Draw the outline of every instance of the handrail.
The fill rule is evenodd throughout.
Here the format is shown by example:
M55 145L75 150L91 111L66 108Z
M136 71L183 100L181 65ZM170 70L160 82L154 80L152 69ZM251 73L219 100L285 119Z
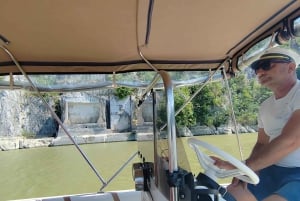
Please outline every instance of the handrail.
M168 138L168 145L169 151L168 155L169 163L169 172L172 173L178 171L177 157L176 136L175 118L174 107L174 100L173 87L171 79L169 75L166 71L160 71L159 73L162 78L164 84L166 96L167 117L167 122L168 128L167 126ZM177 187L170 187L170 201L178 201L178 195L177 191L178 191Z
M101 191L106 187L107 187L108 184L112 181L113 181L113 179L127 166L125 165L129 165L127 164L134 159L134 158L138 153L138 151L136 152L122 165L113 175L108 181L104 184L103 185L100 189L99 192L103 192Z

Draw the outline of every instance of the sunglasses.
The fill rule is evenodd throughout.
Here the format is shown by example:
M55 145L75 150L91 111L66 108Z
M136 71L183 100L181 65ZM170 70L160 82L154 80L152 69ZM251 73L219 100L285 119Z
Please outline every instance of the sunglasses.
M274 67L275 66L271 64L278 63L290 63L291 61L292 60L279 59L281 60L270 59L268 60L260 60L253 63L250 67L254 70L255 74L257 74L257 72L260 68L261 69L265 71L267 71Z

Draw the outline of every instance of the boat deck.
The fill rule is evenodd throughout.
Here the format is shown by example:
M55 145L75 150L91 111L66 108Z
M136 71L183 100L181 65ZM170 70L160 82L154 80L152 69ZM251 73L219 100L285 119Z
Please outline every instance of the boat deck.
M136 201L147 200L144 192L140 191L131 190L127 190L125 191L108 192L102 193L95 193L83 194L67 195L50 197L34 198L18 200L19 201L88 201L86 200L93 201L95 200L100 201Z

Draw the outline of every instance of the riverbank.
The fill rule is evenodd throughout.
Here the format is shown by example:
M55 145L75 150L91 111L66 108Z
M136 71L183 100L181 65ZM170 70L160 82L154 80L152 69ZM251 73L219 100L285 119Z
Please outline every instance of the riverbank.
M6 151L20 149L24 149L42 147L62 146L67 145L73 145L73 143L67 135L61 136L55 138L53 137L37 138L35 139L23 137L0 137L0 151ZM74 140L77 144L84 144L103 143L115 142L138 141L145 141L153 139L153 134L145 132L143 133L136 133L128 132L126 133L111 133L107 134L87 135L80 135L72 136ZM194 135L191 133L189 135L185 134L180 135L185 137L196 136L200 135ZM201 135L213 135L205 133ZM254 132L244 132L247 133L256 133ZM228 134L223 133L228 136Z
M62 146L65 145L72 145L73 143L68 136L55 137L57 138L52 137L44 138L32 139L21 137L4 137L0 138L0 150L5 151L19 149L24 149L40 147ZM130 133L115 133L95 135L88 135L72 136L76 143L79 144L105 143L112 142L135 141L142 141L152 139L152 134L150 133L135 134L128 132Z

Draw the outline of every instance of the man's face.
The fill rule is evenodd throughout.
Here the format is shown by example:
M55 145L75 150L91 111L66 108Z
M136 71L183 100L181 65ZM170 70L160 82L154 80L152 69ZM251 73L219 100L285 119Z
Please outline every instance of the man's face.
M268 88L272 89L275 87L280 86L282 82L289 78L289 77L292 72L290 71L290 67L289 67L291 63L284 62L280 62L278 61L274 62L270 61L269 66L265 67L261 67L256 69L255 72L260 83L262 85Z

